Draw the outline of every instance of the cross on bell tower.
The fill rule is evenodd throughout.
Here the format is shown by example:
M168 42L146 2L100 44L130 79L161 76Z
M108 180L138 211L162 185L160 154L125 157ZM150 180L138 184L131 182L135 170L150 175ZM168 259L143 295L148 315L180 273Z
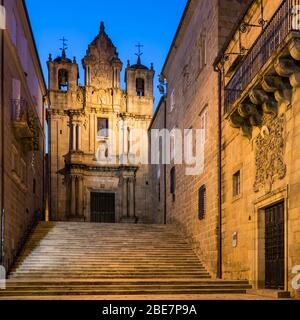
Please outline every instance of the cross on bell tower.
M138 49L138 53L134 54L138 57L138 59L137 63L140 64L141 64L141 57L143 54L143 52L141 50L142 47L143 49L144 45L141 45L139 42L136 46Z
M62 51L62 58L66 58L66 50L68 49L67 44L68 40L64 37L61 39L59 40L62 41L62 48L59 49Z

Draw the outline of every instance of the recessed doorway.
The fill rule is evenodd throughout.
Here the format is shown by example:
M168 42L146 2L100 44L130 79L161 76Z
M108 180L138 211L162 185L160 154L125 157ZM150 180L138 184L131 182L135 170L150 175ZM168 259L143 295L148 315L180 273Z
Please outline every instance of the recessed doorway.
M115 223L115 194L113 193L100 193L95 192L91 193L91 222L98 223Z
M284 233L285 228L284 217L285 208L284 201L275 205L270 206L265 209L265 288L268 289L280 290L284 290L285 280L284 282L285 274L285 231Z

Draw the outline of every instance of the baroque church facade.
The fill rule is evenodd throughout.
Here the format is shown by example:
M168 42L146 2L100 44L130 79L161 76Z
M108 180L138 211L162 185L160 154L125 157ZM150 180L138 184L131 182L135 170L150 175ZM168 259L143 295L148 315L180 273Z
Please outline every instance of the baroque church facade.
M49 211L51 220L62 221L111 222L138 223L144 223L151 222L149 206L148 166L134 163L128 159L141 153L141 150L135 150L136 154L131 154L130 138L132 129L142 129L147 132L153 113L153 84L154 74L153 65L149 68L141 64L140 54L136 65L132 65L128 62L125 72L126 90L121 89L121 73L123 65L118 56L117 50L106 33L103 21L100 27L100 32L89 46L85 56L82 61L85 75L85 85L81 87L78 83L79 73L76 59L71 60L67 58L65 49L62 50L62 55L53 60L50 54L48 63L49 77L49 91L50 105L47 116L49 132Z

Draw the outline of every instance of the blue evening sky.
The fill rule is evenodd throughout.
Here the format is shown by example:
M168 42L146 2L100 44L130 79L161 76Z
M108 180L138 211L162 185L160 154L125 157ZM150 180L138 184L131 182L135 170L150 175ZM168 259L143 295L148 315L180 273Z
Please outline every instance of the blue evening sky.
M75 55L80 66L80 83L84 85L83 72L81 65L81 60L84 56L88 45L99 32L100 21L104 21L107 32L117 49L123 64L123 75L128 59L134 64L137 58L135 54L137 50L136 46L139 42L144 45L142 63L149 66L152 61L156 72L155 81L155 107L160 96L157 89L157 80L168 52L186 4L187 0L149 0L145 1L131 0L88 0L84 1L74 0L53 0L49 1L33 0L26 0L27 5L46 81L48 77L46 63L49 53L53 53L53 59L60 53L61 42L59 41L64 35L68 40L68 46L67 55L71 58Z

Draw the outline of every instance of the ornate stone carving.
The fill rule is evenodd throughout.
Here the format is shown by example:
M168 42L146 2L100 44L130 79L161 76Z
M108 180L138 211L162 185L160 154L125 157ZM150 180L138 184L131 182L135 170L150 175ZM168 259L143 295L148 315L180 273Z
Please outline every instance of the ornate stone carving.
M290 83L293 88L298 88L300 85L300 68L296 62L296 61L291 58L283 57L279 57L281 58L278 58L274 65L274 67L276 71L281 77L285 77L289 78Z
M264 113L277 115L278 109L278 104L273 96L269 95L263 90L258 89L254 89L250 92L249 97L252 103L256 105L261 105L264 112Z
M299 61L300 59L300 39L296 38L297 39L294 39L290 42L289 47L289 51L293 59L296 59L294 60Z
M243 118L236 110L230 117L230 122L232 127L235 128L240 128L242 132L243 136L245 136L249 138L247 139L251 139L252 133L252 127L250 123L249 118Z
M100 61L96 61L92 66L91 70L92 74L92 83L98 88L103 88L110 87L112 84L112 67L107 63Z
M250 117L249 118L250 124L253 126L257 126L259 127L262 123L262 115L257 108L257 106L253 104L249 103L244 103L239 106L238 111L241 117L246 118Z
M287 103L291 103L292 95L292 88L290 84L286 79L286 78L281 77L272 75L268 75L264 76L261 84L263 89L267 92L272 93L273 91L276 101L280 103L283 102Z
M89 46L87 53L83 61L83 65L90 68L90 75L91 85L96 88L106 89L111 87L113 78L113 67L112 63L118 56L116 49L111 40L108 36L105 31L104 25L101 24L100 32L97 36Z
M82 104L84 103L85 93L85 91L83 87L79 86L77 90L77 103Z
M257 192L264 188L266 192L271 192L273 183L277 180L280 180L284 178L286 174L286 166L284 162L284 149L285 145L284 134L284 117L280 116L275 118L269 125L263 127L260 134L256 139L256 174L254 186L254 191Z

